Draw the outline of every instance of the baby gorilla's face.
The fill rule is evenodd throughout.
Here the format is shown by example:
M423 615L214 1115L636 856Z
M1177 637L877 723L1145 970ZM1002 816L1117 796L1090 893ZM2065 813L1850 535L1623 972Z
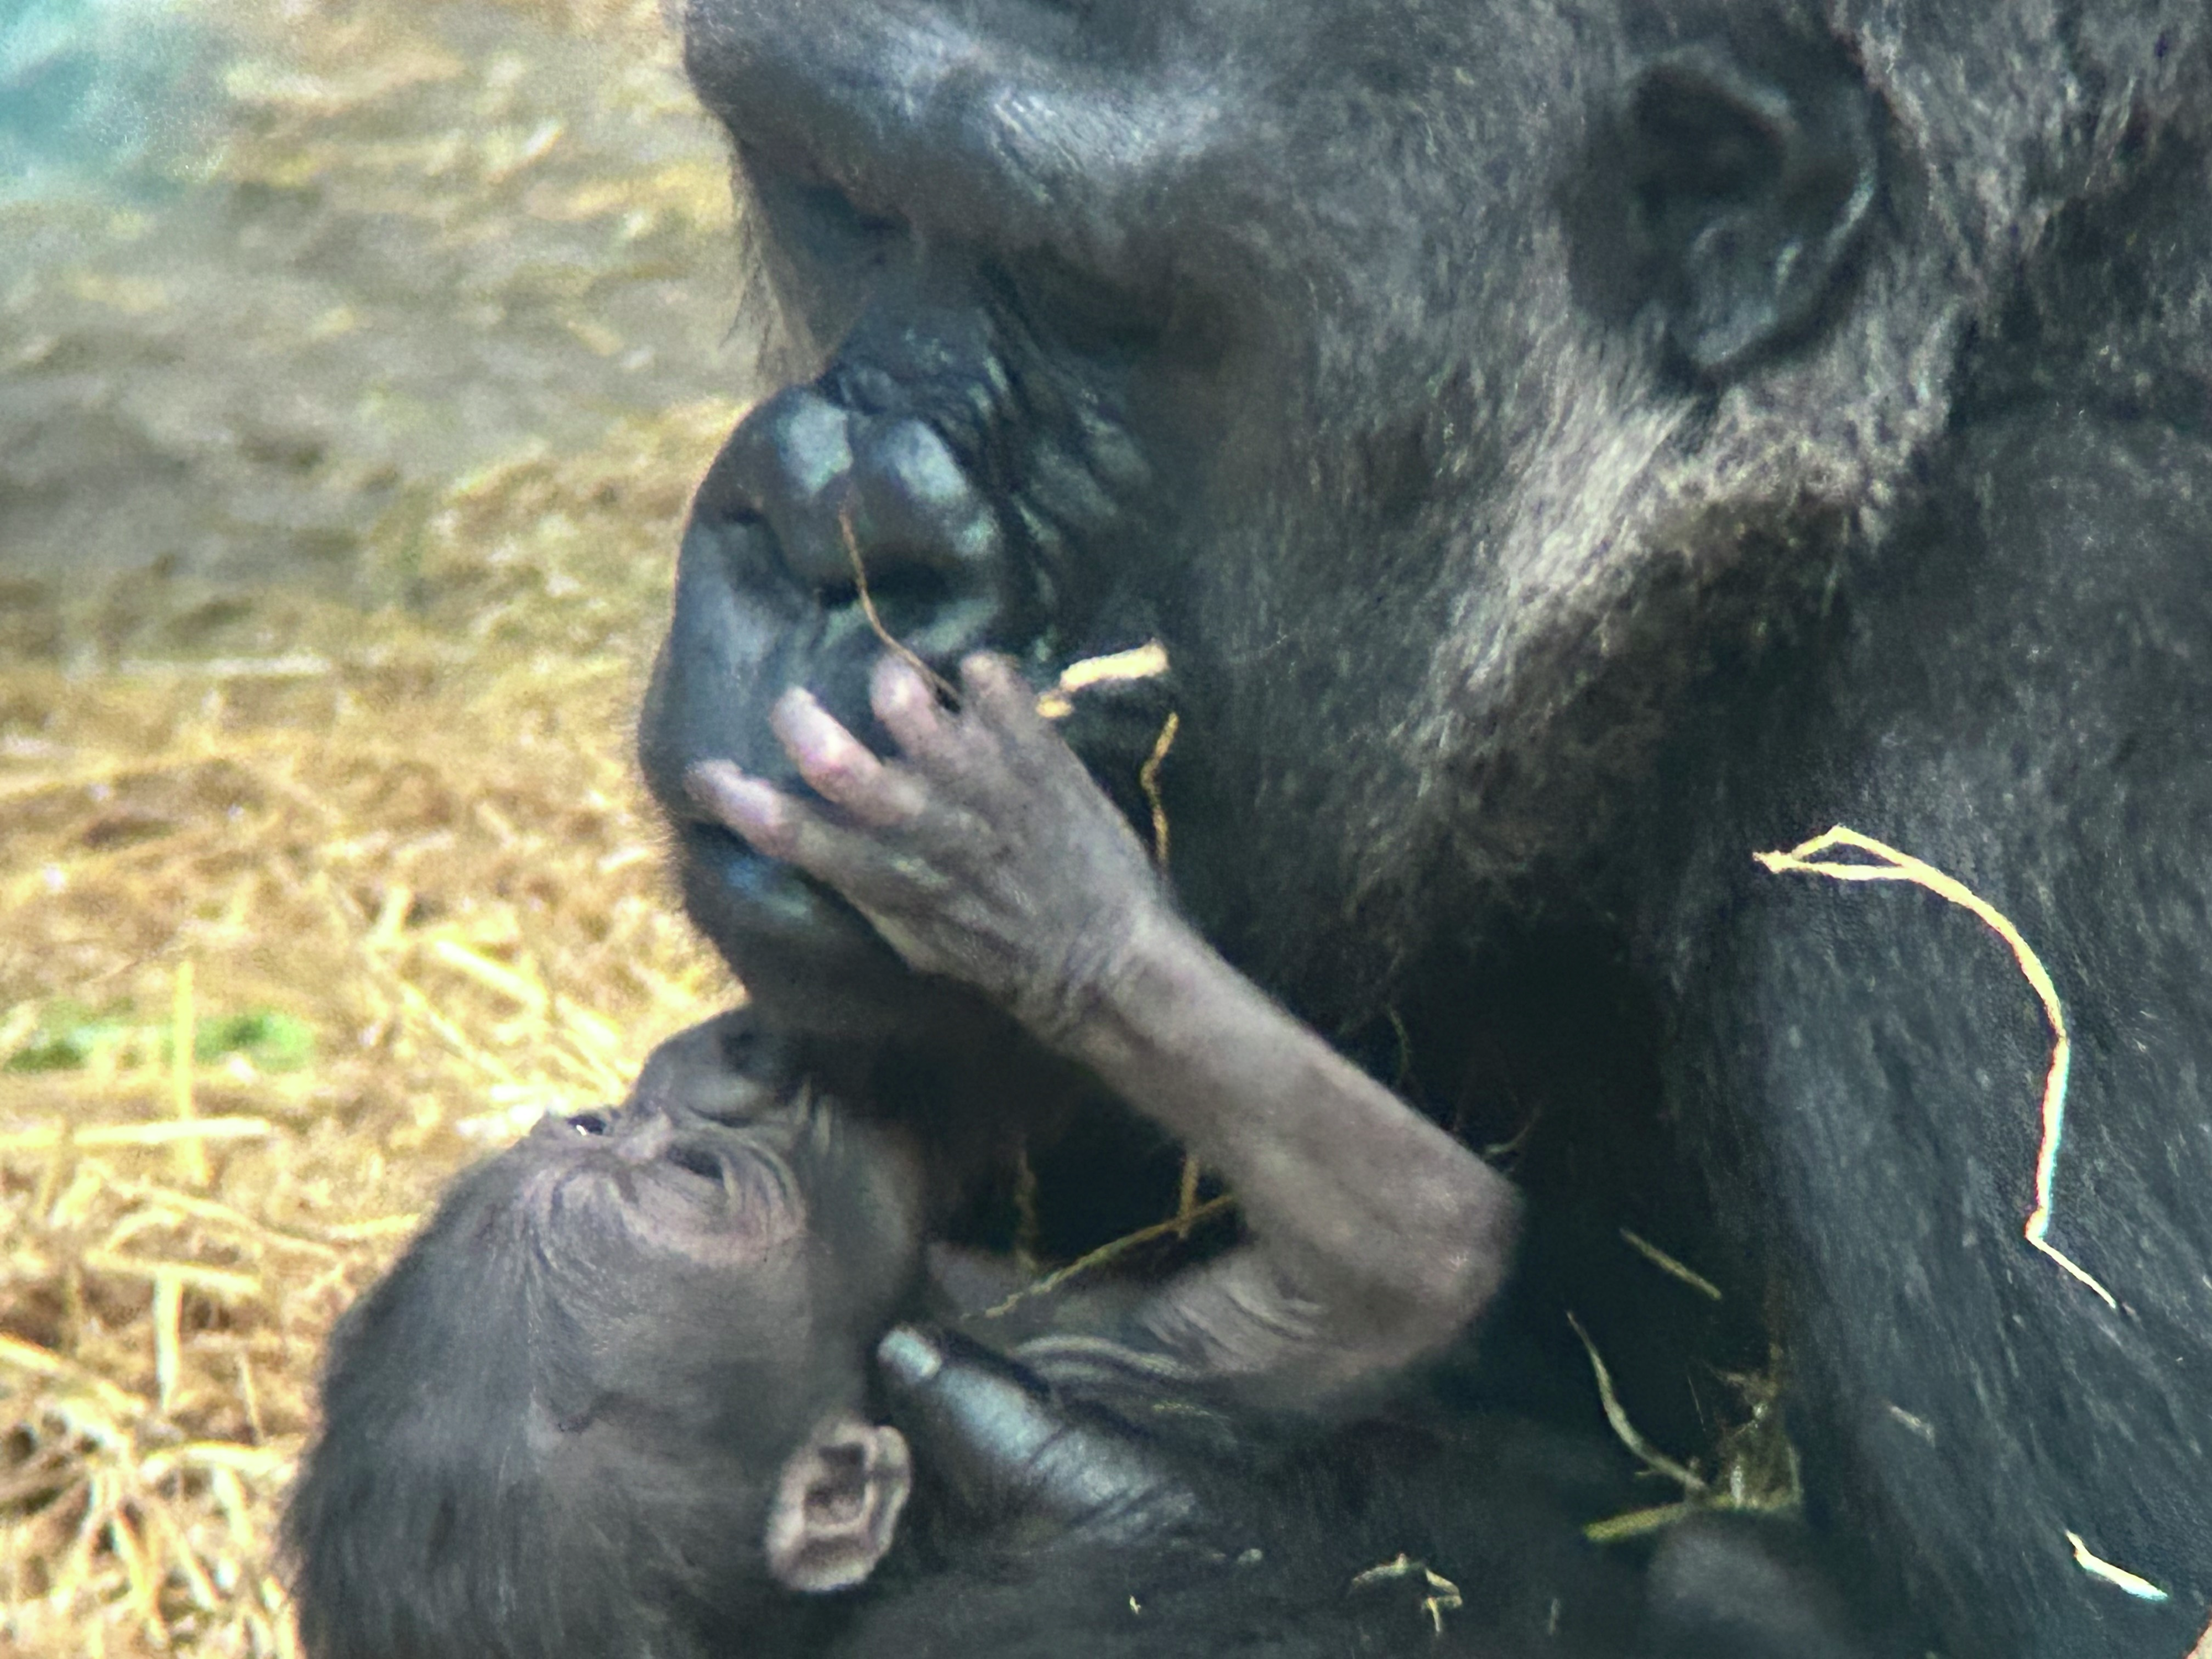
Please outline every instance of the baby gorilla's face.
M856 1582L887 1547L908 1484L904 1442L862 1419L869 1353L915 1276L921 1231L921 1164L903 1135L847 1110L775 1055L744 1053L741 1024L716 1022L665 1045L623 1109L552 1121L456 1180L431 1221L335 1332L321 1382L325 1425L292 1497L284 1529L307 1648L321 1659L626 1653L645 1628L688 1631L670 1651L722 1651L775 1616L780 1595Z
M707 1418L742 1408L755 1444L787 1443L826 1409L860 1398L869 1352L915 1276L923 1221L922 1163L907 1135L853 1110L751 1042L744 1022L726 1017L680 1035L657 1050L623 1107L546 1121L507 1155L520 1166L514 1199L544 1259L555 1265L599 1398L575 1402L589 1418L618 1411L636 1432L663 1419L672 1435L696 1437Z

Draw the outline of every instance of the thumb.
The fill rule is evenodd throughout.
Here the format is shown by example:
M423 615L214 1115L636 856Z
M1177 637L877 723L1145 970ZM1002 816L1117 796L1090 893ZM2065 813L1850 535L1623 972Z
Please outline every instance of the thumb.
M1132 1541L1164 1531L1194 1515L1197 1502L1145 1436L1104 1411L1060 1400L1043 1380L1021 1364L957 1334L901 1325L886 1334L876 1351L891 1418L913 1444L918 1466L981 1522L1040 1517L1109 1541Z

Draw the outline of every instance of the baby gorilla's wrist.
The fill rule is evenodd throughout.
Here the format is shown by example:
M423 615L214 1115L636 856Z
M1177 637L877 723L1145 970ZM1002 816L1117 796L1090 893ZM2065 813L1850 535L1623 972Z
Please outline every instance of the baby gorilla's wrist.
M1176 1002L1190 982L1195 959L1211 953L1161 893L1155 893L1076 933L1059 972L1041 977L1033 994L1013 1010L1027 1030L1056 1051L1083 1062L1109 1078L1157 1045L1164 1006Z

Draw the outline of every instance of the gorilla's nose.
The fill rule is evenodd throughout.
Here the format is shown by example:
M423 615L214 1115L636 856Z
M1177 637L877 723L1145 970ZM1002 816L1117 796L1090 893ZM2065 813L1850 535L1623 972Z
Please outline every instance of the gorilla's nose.
M767 523L784 570L829 611L858 604L862 582L882 622L925 656L949 657L980 643L1004 617L1008 586L1005 539L997 515L939 433L917 417L856 411L832 401L812 386L780 392L742 425L729 445L727 482Z
M836 718L880 750L888 743L869 709L869 672L885 648L879 632L939 664L987 645L1018 646L1034 624L998 513L939 429L908 410L870 407L816 386L787 389L755 410L734 431L701 488L679 551L674 613L647 691L638 750L647 781L678 831L686 907L765 1008L797 1030L883 1029L872 1009L918 1000L903 964L844 901L790 868L763 859L695 811L684 780L703 760L726 760L787 788L805 789L769 724L769 708L787 687L805 684Z

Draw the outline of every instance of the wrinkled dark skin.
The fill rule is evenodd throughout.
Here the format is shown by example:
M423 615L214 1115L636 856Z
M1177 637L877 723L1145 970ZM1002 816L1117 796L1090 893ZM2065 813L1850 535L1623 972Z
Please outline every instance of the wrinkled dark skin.
M285 1530L304 1636L316 1659L623 1654L649 1640L658 1653L816 1650L848 1613L817 1601L866 1583L894 1546L915 1477L909 1443L868 1409L883 1397L923 1435L924 1477L967 1486L971 1532L1047 1519L1042 1540L1142 1555L1190 1553L1201 1506L1170 1459L1143 1436L1076 1417L1046 1389L1001 1387L990 1410L935 1412L990 1367L892 1319L914 1309L921 1247L980 1176L906 1120L826 1088L787 1032L740 1011L664 1043L623 1109L555 1121L464 1176L391 1273L346 1316L323 1376L324 1426L289 1509ZM918 968L959 981L1200 1152L1242 1194L1244 1233L1218 1254L1092 1315L1052 1304L1083 1363L1136 1378L1151 1402L1233 1424L1230 1407L1317 1416L1383 1387L1460 1338L1504 1278L1520 1206L1504 1179L1257 993L1176 916L1146 854L1003 658L963 663L961 711L945 709L913 666L889 659L876 676L875 709L899 751L879 760L799 691L777 707L778 732L823 806L783 796L722 761L696 769L694 793L729 827L842 891Z
M775 1613L784 1601L759 1567L702 1576L684 1564L720 1560L732 1538L761 1538L783 1460L817 1423L865 1403L867 1358L884 1326L910 1294L928 1217L920 1152L908 1137L799 1091L766 1046L740 1059L745 1033L722 1022L676 1040L654 1057L629 1109L544 1121L524 1142L464 1173L391 1271L350 1308L334 1335L321 1376L322 1431L289 1498L283 1534L303 1643L318 1659L635 1652L647 1608L654 1622L725 1646Z
M684 784L709 759L801 791L768 714L798 684L880 755L842 520L890 627L944 671L977 645L1008 652L1037 684L1073 658L1162 638L1170 682L1079 708L1074 746L1122 807L1166 705L1183 720L1164 781L1184 911L1230 962L1474 1137L1522 1142L1531 1189L1656 1231L1724 1279L1730 1308L1775 1309L1814 1519L1829 1537L1874 1544L1943 1653L2069 1659L2185 1654L2212 1613L2212 881L2206 544L2212 540L2212 211L2206 209L2212 29L2196 1L1530 4L1464 0L694 0L685 37L695 84L731 133L803 384L750 416L701 489L641 750L678 834L689 908L777 1018L844 1032L952 1029L981 1000L912 973L855 909L714 823ZM1750 859L1842 821L1951 872L2013 919L2048 963L2077 1040L2051 1238L2112 1291L2112 1307L2026 1245L2048 1033L2008 953L1975 920L1922 892L1766 876ZM1698 1432L1656 1378L1682 1374L1646 1325L1596 1306L1633 1268L1596 1255L1560 1267L1649 1431ZM2077 1566L2067 1533L2166 1594L2135 1598Z
M770 721L793 766L827 811L721 764L703 766L691 779L691 793L763 855L812 877L845 897L912 970L967 985L1053 1047L1082 1043L1096 1006L1123 975L1140 927L1170 911L1149 854L1101 794L1081 763L1034 710L1035 695L1004 659L976 658L964 678L959 713L940 707L937 692L910 664L886 656L874 673L872 712L897 752L880 759L801 690L777 702Z
M692 793L726 826L843 894L915 969L962 982L1195 1147L1240 1194L1242 1236L1153 1285L1041 1296L1015 1358L942 1324L1015 1340L958 1293L962 1264L942 1254L924 1285L921 1248L985 1171L962 1160L988 1141L935 1136L806 1070L806 1044L744 1009L662 1043L623 1107L553 1121L463 1176L387 1276L345 1316L322 1376L323 1425L289 1504L284 1534L303 1638L315 1659L720 1654L966 1655L1385 1651L1764 1659L1861 1655L1816 1579L1791 1576L1786 1529L1685 1530L1661 1555L1648 1607L1632 1563L1598 1559L1574 1525L1632 1501L1627 1464L1607 1443L1490 1413L1358 1421L1467 1331L1504 1276L1520 1207L1504 1179L1256 993L1176 915L1147 855L1004 658L963 661L956 710L903 660L878 665L872 703L895 749L874 755L801 690L779 701L774 725L814 798L784 793L720 761L696 769ZM1359 1577L1415 1547L1469 1579L1431 1614L1420 1569Z

